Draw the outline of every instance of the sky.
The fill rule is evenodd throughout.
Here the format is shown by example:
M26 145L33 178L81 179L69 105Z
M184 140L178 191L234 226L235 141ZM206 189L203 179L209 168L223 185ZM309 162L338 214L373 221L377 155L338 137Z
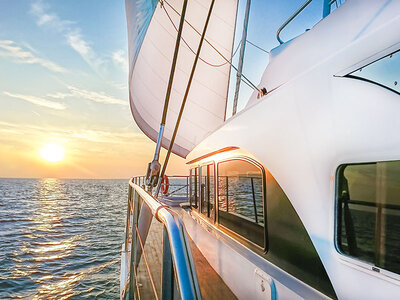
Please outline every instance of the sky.
M129 110L127 41L125 3L121 0L84 0L80 1L44 0L0 0L0 177L24 177L34 178L47 177L70 178L127 178L145 173L148 162L152 160L155 145L136 126ZM287 17L300 6L303 0L274 1L252 0L248 39L263 48L269 50L278 45L275 36L276 30ZM300 34L319 20L322 13L322 0L316 0L282 34L284 40ZM244 74L257 84L268 62L268 54L248 44L245 59ZM56 163L44 160L39 153L47 144L57 144L64 150L64 159ZM166 173L171 174L186 173L187 168L183 159L174 155ZM244 107L249 92L243 87L239 109ZM239 20L243 14L244 5L244 0L240 3ZM238 28L242 26L238 20Z
M275 0L251 0L250 13L248 28L247 39L250 43L246 44L244 59L243 73L253 84L257 85L269 61L269 56L268 52L272 49L280 45L276 37L276 33L278 29L306 0L287 0L283 1ZM323 4L323 0L313 0L299 15L282 30L280 36L283 41L288 41L304 33L307 29L311 29L316 23L322 19ZM237 44L241 41L246 0L239 1L238 15L235 36L235 42L234 49L237 49ZM244 108L253 91L251 88L242 81L240 87L238 106L238 111ZM227 117L231 116L236 78L236 72L231 70L231 75L230 88L228 98ZM237 67L239 58L239 49L233 59L233 64ZM344 0L339 0L338 4L346 2ZM335 10L335 5L333 5L331 10ZM259 50L260 48L266 51Z
M129 107L127 82L128 77L127 39L124 1L44 1L25 1L1 0L0 5L0 177L50 177L73 178L126 178L144 173L154 150L154 144L140 132L131 116ZM40 157L40 149L49 143L58 144L65 149L64 160L57 163L47 162ZM184 160L174 157L169 169L170 173L185 171Z

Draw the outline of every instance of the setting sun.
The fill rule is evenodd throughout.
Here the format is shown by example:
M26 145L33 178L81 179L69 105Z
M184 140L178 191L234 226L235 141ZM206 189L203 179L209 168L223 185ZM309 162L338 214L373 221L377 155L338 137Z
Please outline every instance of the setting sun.
M60 145L54 144L48 144L41 148L40 151L40 157L46 161L51 162L58 162L63 160L64 158L64 150Z

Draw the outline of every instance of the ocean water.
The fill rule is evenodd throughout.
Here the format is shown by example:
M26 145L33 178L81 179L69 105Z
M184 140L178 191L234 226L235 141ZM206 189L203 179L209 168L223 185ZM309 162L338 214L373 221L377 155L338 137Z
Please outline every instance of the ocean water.
M119 299L119 284L120 252L126 215L128 180L74 180L52 179L0 179L0 299L83 299L87 298L108 299Z

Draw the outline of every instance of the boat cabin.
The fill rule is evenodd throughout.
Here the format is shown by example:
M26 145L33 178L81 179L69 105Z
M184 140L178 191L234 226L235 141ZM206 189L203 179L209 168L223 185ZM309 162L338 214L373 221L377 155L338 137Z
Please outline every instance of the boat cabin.
M164 252L163 269L168 271L163 279L163 285L179 290L184 299L200 298L196 271L188 245L194 245L236 298L243 299L397 299L400 294L400 95L400 1L348 0L338 7L338 1L324 0L324 18L311 29L284 43L279 35L282 29L312 1L308 0L276 32L280 45L270 51L268 65L256 85L243 75L240 59L237 67L232 64L236 10L230 1L207 1L209 8L195 1L188 8L191 22L184 19L187 1L152 3L153 15L148 15L146 37L136 30L134 3L128 0L128 25L131 30L130 39L142 49L133 51L130 84L132 114L142 131L157 143L154 160L149 164L145 188L135 180L130 183L125 255L133 255L130 261L133 269L139 263L142 251L134 229L137 225L137 236L145 240L155 219L163 223L163 242ZM174 206L158 195L170 153L174 153L186 159L189 169L186 204ZM238 87L241 80L254 90L242 110L229 117L226 113L231 68L235 68ZM158 157L161 146L169 150L161 173ZM163 93L155 93L151 82L168 91L165 103ZM245 20L240 52L244 52L246 41ZM132 277L130 291L136 294L138 280ZM174 105L166 117L170 92ZM183 33L185 46L176 48ZM186 22L191 24L186 32L179 29ZM160 123L157 117L163 106L164 110ZM195 41L197 52L187 45ZM202 23L203 31L192 29ZM172 85L176 65L176 84ZM182 7L181 14L173 6ZM205 34L209 21L211 30Z
M271 173L252 155L236 147L226 147L188 162L190 167L189 188L189 198L192 217L200 222L210 232L219 232L222 239L233 239L244 246L249 250L263 257L288 273L302 280L328 296L336 297L330 281L306 229L287 196Z

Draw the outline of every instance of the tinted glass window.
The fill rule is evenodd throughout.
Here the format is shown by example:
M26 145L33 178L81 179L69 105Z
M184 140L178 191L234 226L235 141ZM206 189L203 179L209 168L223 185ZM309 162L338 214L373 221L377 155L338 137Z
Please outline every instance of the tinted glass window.
M345 165L338 168L338 183L337 187L338 207L338 217L337 240L339 249L344 253L393 272L400 273L400 161Z
M399 93L400 93L400 51L396 51L398 52L393 53L349 74L348 76L367 80L382 85Z
M215 197L214 178L214 165L207 165L201 167L201 212L208 217L214 219L214 201Z
M219 209L218 218L219 223L264 248L264 222L263 181L263 175L261 169L247 161L239 160L232 160L224 162L218 164L218 205Z
M267 216L268 240L268 248L267 259L276 265L332 298L336 298L333 288L317 252L302 222L288 198L274 177L267 171L266 180Z

